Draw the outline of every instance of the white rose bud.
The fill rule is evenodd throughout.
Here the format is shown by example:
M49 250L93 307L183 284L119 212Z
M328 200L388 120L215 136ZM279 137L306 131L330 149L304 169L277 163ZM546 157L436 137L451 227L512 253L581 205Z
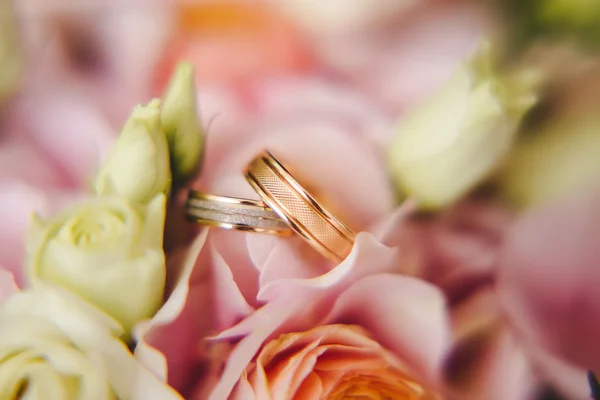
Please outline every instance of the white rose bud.
M175 391L157 379L136 360L122 341L117 338L120 329L117 323L99 311L72 295L45 287L14 294L0 304L0 395L1 399L41 399L64 400L80 399L97 400L123 400L159 398L163 400L182 399Z
M537 101L531 89L538 80L535 74L521 73L503 79L494 75L490 63L489 47L485 47L483 52L475 59L458 69L446 84L434 95L418 107L410 111L403 117L398 132L389 149L389 158L392 175L401 192L416 199L422 208L435 209L444 207L458 200L494 172L509 152L522 117Z
M30 280L34 285L40 281L57 285L69 290L102 310L119 322L127 334L136 322L153 316L162 303L165 281L165 256L162 248L166 198L164 194L159 194L146 205L132 202L121 196L93 198L84 203L72 206L46 222L35 217L27 238L27 270Z
M99 172L94 184L95 192L100 195L106 195L117 194L127 196L131 201L145 202L151 199L158 193L166 193L170 190L171 176L168 145L160 121L160 114L159 101L155 100L146 106L137 106L126 123L109 154L106 163Z
M169 145L173 178L176 183L180 184L193 177L198 170L203 156L205 135L197 113L197 102L194 78L194 67L187 63L179 63L177 66L168 88L163 98L161 108L161 120Z

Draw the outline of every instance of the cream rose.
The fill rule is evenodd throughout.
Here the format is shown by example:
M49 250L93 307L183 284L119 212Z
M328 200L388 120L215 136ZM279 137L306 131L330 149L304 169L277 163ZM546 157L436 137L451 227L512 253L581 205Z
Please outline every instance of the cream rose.
M365 330L358 326L336 324L320 326L305 332L285 334L265 345L252 364L246 370L234 392L233 399L326 399L335 400L348 398L375 399L385 398L431 400L438 399L437 395L421 385L405 372L406 368L398 358L371 338Z
M165 400L182 399L176 392L160 381L138 363L121 340L117 339L120 329L118 324L94 308L71 295L48 287L41 287L34 290L17 293L0 303L0 388L1 398L69 400L74 399L99 400L159 398Z
M31 282L45 281L68 289L101 309L121 323L126 333L137 322L152 315L161 306L165 282L165 256L162 248L166 198L160 193L146 205L131 202L121 196L93 198L84 203L72 206L56 216L46 221L35 217L27 239L27 271Z

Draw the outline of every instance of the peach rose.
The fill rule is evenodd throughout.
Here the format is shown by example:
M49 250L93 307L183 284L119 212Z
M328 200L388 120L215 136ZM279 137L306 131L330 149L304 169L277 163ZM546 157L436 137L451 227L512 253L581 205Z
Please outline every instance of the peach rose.
M326 274L310 279L281 279L265 286L258 296L266 304L233 327L222 332L214 340L229 341L240 339L229 355L226 365L209 396L211 400L227 398L235 386L243 385L243 372L265 343L283 333L308 330L317 326L339 323L350 323L359 325L368 330L374 339L406 362L406 373L423 384L439 387L440 368L450 340L445 300L438 289L422 281L399 275L407 264L406 254L396 249L383 247L370 233L360 233L352 253L346 260Z
M384 348L370 337L367 331L358 326L337 324L316 327L307 331L283 334L265 345L255 359L246 369L232 398L237 399L341 399L349 397L357 397L367 399L389 398L436 399L437 397L407 374L405 365L392 353Z

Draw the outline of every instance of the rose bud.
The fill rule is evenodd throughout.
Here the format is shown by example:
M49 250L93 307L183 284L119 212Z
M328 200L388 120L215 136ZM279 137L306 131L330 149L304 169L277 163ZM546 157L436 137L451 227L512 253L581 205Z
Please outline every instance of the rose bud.
M162 125L169 144L172 171L174 182L179 184L193 177L199 168L203 154L205 137L203 128L196 111L197 107L196 92L194 80L194 67L188 63L179 63L177 66L168 88L163 97L160 116Z
M401 192L416 199L423 209L440 209L455 202L488 177L503 161L510 150L522 117L537 100L531 89L536 81L534 74L522 73L502 77L491 69L490 47L486 45L475 58L458 69L445 85L433 96L403 116L397 133L390 146L389 161L392 176Z
M159 193L165 193L169 191L171 182L171 174L169 164L169 151L167 141L160 122L160 110L158 101L152 101L148 106L136 106L111 150L105 163L95 179L94 186L95 192L99 195L107 195L116 194L125 196L135 202L146 202L153 198Z

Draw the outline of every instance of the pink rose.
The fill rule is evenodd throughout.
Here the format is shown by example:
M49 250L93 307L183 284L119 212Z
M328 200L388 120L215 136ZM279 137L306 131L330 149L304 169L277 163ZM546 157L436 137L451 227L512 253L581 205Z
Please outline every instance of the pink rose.
M393 354L374 341L364 329L358 326L335 324L316 327L305 332L287 333L267 343L256 357L256 361L247 367L233 398L246 399L293 399L342 398L352 396L368 398L377 398L381 396L426 399L437 398L419 383L413 380L406 370L406 366Z

